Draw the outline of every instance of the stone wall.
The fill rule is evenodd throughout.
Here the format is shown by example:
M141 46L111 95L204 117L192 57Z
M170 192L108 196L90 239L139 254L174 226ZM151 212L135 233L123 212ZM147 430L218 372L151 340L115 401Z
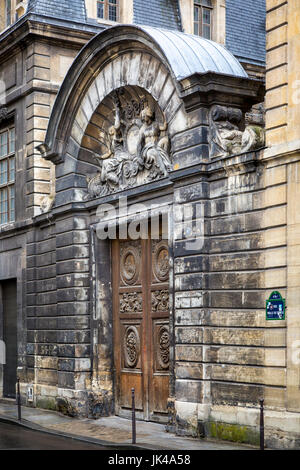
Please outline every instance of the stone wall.
M16 221L0 228L0 249L1 265L0 280L16 279L18 294L18 372L21 382L23 401L27 402L27 385L34 385L35 405L50 408L57 407L56 400L60 384L64 387L66 381L65 372L69 366L63 360L59 362L58 357L68 357L66 351L58 351L58 344L61 348L66 341L63 333L66 329L67 315L59 311L60 305L57 290L62 288L63 280L56 272L56 229L61 230L60 225L47 218L42 226L33 225L33 216L49 210L53 203L54 165L44 160L36 148L44 139L53 103L60 85L77 52L94 33L90 31L78 31L62 25L60 29L49 26L47 39L44 38L44 27L34 22L30 24L24 18L19 21L16 35L11 36L2 35L0 39L0 60L5 86L5 104L10 125L14 122L16 133ZM2 316L0 311L0 333L2 338ZM25 39L21 49L18 44L19 38ZM57 253L60 254L59 235ZM62 318L58 320L57 311ZM2 121L1 125L6 125L6 121ZM81 365L75 365L80 370Z
M300 399L299 386L300 382L299 367L299 342L300 334L299 311L300 300L299 291L300 280L299 261L299 212L298 208L299 190L299 159L300 155L299 128L299 81L300 77L297 65L299 57L299 30L298 23L300 8L297 2L287 1L283 2L267 0L267 70L267 86L266 107L267 147L263 157L267 168L281 183L285 182L285 194L280 195L280 187L274 187L274 199L285 197L287 201L286 212L284 219L285 225L278 234L278 243L285 244L285 248L281 248L281 258L286 261L286 270L285 274L287 288L286 292L287 304L287 346L286 373L287 387L285 399L286 414L284 423L276 422L277 431L276 435L280 436L285 440L284 432L288 429L295 433L299 433L300 407ZM280 218L280 214L275 211L274 216Z
M26 84L16 81L12 86L12 94L18 82L25 89L23 98L15 107L16 95L9 97L10 112L15 110L20 147L18 155L19 184L25 187L17 202L28 218L1 231L1 279L17 278L20 334L19 359L24 402L28 385L34 384L34 406L59 410L70 415L96 416L114 413L114 399L110 244L96 239L95 230L97 205L104 202L116 203L117 196L114 192L102 198L88 197L87 173L98 169L91 155L98 149L97 132L113 121L111 110L104 112L100 105L117 89L123 88L129 97L149 94L167 121L172 153L172 167L167 177L146 185L137 185L123 192L131 202L164 204L171 208L169 219L170 274L170 325L175 337L171 352L170 407L174 404L175 413L170 416L170 429L180 434L205 435L243 442L257 443L259 427L259 399L264 397L266 410L266 437L268 446L299 447L299 366L295 361L295 344L299 335L299 219L297 207L299 187L297 125L298 107L291 102L290 110L276 98L278 91L286 90L285 82L272 85L272 69L277 67L280 76L285 64L270 64L267 81L267 149L229 155L225 153L216 157L209 153L212 131L210 109L217 101L222 109L229 105L247 112L259 89L250 81L210 73L175 81L168 64L146 36L141 47L133 32L120 46L110 45L114 54L91 52L90 67L80 63L80 69L65 86L70 94L50 123L50 128L59 124L59 153L47 154L48 161L42 158L35 146L43 141L53 101L62 77L62 57L73 57L61 47L51 52L39 41L29 46L23 56L26 67ZM287 320L267 322L265 318L265 301L273 290L278 290L287 299ZM285 50L285 45L272 38L275 30L284 31L279 10L285 6L270 2L270 40L275 40L268 53ZM291 40L290 57L296 55L296 38L291 25L288 36ZM53 162L56 166L56 191L55 206L51 171ZM293 90L296 73L291 64L289 87ZM287 122L277 123L278 109L286 116ZM47 203L43 214L40 205L45 196ZM183 233L181 223L183 212L185 216ZM243 121L236 131L242 133ZM18 68L15 77L22 77ZM26 127L21 126L23 115Z
M242 156L222 162L222 167L211 163L210 176L179 188L175 190L175 200L184 205L188 201L203 205L204 228L205 238L203 248L196 253L185 251L186 240L176 242L174 252L175 264L176 381L177 432L186 432L186 426L192 434L205 433L245 441L258 442L258 415L259 399L264 398L266 407L270 409L280 409L285 407L286 379L286 321L267 322L265 318L265 301L273 290L279 289L284 297L286 292L286 274L285 239L281 237L286 213L286 181L278 171L264 168L257 160L260 155L248 154L249 160L242 170L235 165ZM227 425L233 426L229 432Z
M266 99L265 103L266 109L266 143L268 147L274 146L286 140L287 112L288 105L287 96L287 84L288 80L287 61L288 60L287 29L288 1L283 2L275 0L271 1L267 1L267 19L266 23L267 35L267 42L266 46L267 56L266 81Z
M37 147L44 139L51 111L59 86L72 62L76 52L65 47L57 47L37 41L35 41L27 48L26 67L26 83L31 91L26 98L26 127L27 137L26 137L27 149L27 216L31 217L40 213L42 208L47 209L51 204L53 197L55 181L55 169L52 163L42 159Z
M34 385L35 405L53 409L53 403L57 394L58 373L57 369L58 357L57 304L57 295L55 239L55 224L45 224L45 226L27 233L27 274L26 297L27 331L27 382Z
M148 44L129 57L124 44L118 46L119 55L112 55L112 62L101 63L105 54L94 53L93 69L85 68L78 85L74 69L68 78L72 86L70 95L64 100L65 89L60 93L64 108L56 106L54 116L59 122L56 152L46 146L42 146L45 156L56 163L56 204L50 215L62 229L56 228L57 278L61 284L57 291L59 308L64 316L73 311L64 334L65 348L71 352L68 360L60 358L58 362L58 377L61 393L73 400L73 411L85 414L84 399L87 393L103 414L113 412L114 392L113 388L110 265L109 245L99 247L92 228L87 240L88 228L94 224L97 205L104 202L116 203L117 195L108 193L103 199L87 193L87 174L98 169L92 153L101 153L97 135L115 119L108 101L116 89L122 89L121 97L148 93L165 114L171 143L173 168L167 178L154 184L134 187L123 193L133 202L149 201L159 192L166 191L173 204L169 244L171 252L171 300L170 323L175 326L174 333L175 343L171 353L173 361L170 382L170 404L175 402L175 418L170 429L180 433L211 435L256 443L258 438L259 399L264 398L269 413L276 412L285 407L286 387L286 321L270 322L265 321L265 300L274 288L286 295L285 231L287 198L285 173L279 169L264 164L262 151L244 153L209 155L209 144L213 139L210 108L220 102L220 112L228 113L227 105L247 111L258 93L255 82L230 79L226 83L218 77L218 93L209 88L210 81L215 84L216 77L208 74L204 83L210 92L202 92L202 78L190 77L182 81L181 98L165 63L149 54ZM75 336L85 350L80 359L80 374L76 367ZM187 209L190 215L185 221L187 230L191 228L190 220L194 221L194 230L182 234L181 215ZM71 326L80 319L85 323L84 328ZM35 219L43 224L49 213ZM146 73L137 73L137 66ZM75 225L69 226L73 216ZM88 344L93 346L88 354ZM236 128L238 136L243 132ZM52 132L54 120L49 127Z
M91 364L90 351L90 310L89 305L90 287L89 276L90 269L89 260L89 231L86 219L83 215L73 214L52 222L46 221L28 235L27 248L27 266L28 276L26 300L27 304L28 352L27 360L28 374L35 386L35 405L42 408L58 409L69 414L87 414L86 390L89 389ZM76 407L72 402L76 398Z
M5 9L5 2L2 0L0 3L0 31L2 31L5 27L5 14L6 16Z
M56 222L56 246L57 262L56 266L57 282L57 314L59 326L58 339L58 386L59 396L72 399L76 399L78 407L84 407L83 413L86 413L87 400L84 392L90 388L91 374L90 375L91 365L90 310L90 274L89 251L89 221L85 215L73 213L68 218L62 217Z

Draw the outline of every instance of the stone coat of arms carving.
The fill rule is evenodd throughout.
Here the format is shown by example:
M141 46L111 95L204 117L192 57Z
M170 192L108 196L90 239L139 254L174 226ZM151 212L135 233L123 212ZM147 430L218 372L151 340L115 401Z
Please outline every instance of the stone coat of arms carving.
M172 167L169 155L169 140L166 121L158 123L154 106L143 99L140 102L133 100L122 108L119 95L115 93L114 98L114 122L107 132L103 131L102 140L106 142L107 152L101 155L94 155L100 167L99 173L88 178L88 191L89 197L98 197L156 180L166 176Z

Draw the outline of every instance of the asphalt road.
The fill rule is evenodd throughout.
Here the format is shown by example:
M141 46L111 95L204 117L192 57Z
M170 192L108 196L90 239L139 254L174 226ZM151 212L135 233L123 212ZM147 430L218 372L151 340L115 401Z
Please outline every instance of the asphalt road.
M106 448L101 446L82 442L71 439L56 436L26 429L16 425L12 425L0 422L0 450L106 450Z

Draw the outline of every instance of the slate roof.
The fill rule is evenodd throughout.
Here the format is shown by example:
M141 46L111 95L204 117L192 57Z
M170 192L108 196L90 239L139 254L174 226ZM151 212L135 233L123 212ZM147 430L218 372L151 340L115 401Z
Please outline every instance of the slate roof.
M182 79L196 73L214 72L242 77L247 77L247 74L237 59L222 45L199 36L192 35L173 30L168 30L146 26L137 26L141 29L148 33L159 46L164 53L171 67L174 74L178 80Z
M134 0L133 10L134 16L133 21L135 24L142 25L178 30L182 30L181 23L178 0L153 0L149 1L141 0Z
M241 61L253 63L259 65L264 65L265 60L266 35L265 30L266 4L265 0L226 0L226 46Z
M265 0L226 0L226 46L230 52L236 56L240 61L248 62L259 65L264 65L265 61ZM179 5L179 0L134 0L133 4L134 24L180 31L182 30ZM87 25L89 23L94 23L96 28L104 28L94 20L87 19L85 4L85 0L29 0L28 11L36 14Z
M151 0L151 2L143 0L134 0L133 4L134 16L134 23L171 29L181 30L181 24L178 0ZM28 11L36 14L41 15L79 22L86 22L86 15L85 0L29 0Z
M34 13L38 15L44 15L50 17L84 23L86 22L86 15L85 0L29 0L27 12Z

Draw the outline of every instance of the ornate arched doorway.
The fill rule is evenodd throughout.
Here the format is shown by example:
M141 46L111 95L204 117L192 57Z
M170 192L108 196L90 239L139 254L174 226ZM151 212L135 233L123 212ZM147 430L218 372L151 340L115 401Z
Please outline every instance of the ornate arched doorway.
M112 275L113 341L114 384L115 410L118 415L129 416L132 404L132 389L134 388L138 418L159 421L166 420L169 391L170 357L169 304L169 255L167 227L160 227L155 235L151 229L151 220L148 220L149 230L136 239L130 238L130 228L127 240L116 234L117 239L112 241L111 271ZM141 87L133 86L125 86L113 91L100 103L87 128L82 144L86 151L90 150L94 163L98 161L99 171L88 178L88 193L90 198L106 196L137 187L166 177L171 168L170 143L165 115L153 97Z
M200 334L199 308L207 309L209 303L205 304L204 244L187 244L188 239L203 238L200 232L182 231L182 216L184 204L190 202L187 221L197 221L197 206L204 207L204 219L209 211L210 172L223 172L221 159L229 156L233 135L236 148L242 150L244 139L244 113L257 98L261 85L249 79L238 61L225 49L215 43L183 34L133 26L119 26L105 31L91 41L76 58L59 92L50 120L45 143L39 147L43 156L56 164L56 192L53 212L62 231L65 217L67 227L72 226L72 250L65 254L70 257L57 272L67 280L69 265L74 275L75 289L83 284L87 291L81 299L77 289L74 304L79 316L89 314L89 331L68 337L85 341L84 345L73 349L75 353L84 355L78 363L85 369L69 373L75 397L87 397L100 414L129 414L131 407L131 388L135 388L139 418L155 420L165 419L167 410L192 410L193 416L210 396ZM130 207L141 203L146 213L150 206L171 208L167 230L154 239L149 233L142 239L118 236L120 228L118 216L111 217L117 235L112 239L99 239L97 227L105 219L99 216L98 207L109 204L114 213L121 198L126 198ZM84 260L74 259L73 253L80 253ZM207 228L206 220L200 219Z

